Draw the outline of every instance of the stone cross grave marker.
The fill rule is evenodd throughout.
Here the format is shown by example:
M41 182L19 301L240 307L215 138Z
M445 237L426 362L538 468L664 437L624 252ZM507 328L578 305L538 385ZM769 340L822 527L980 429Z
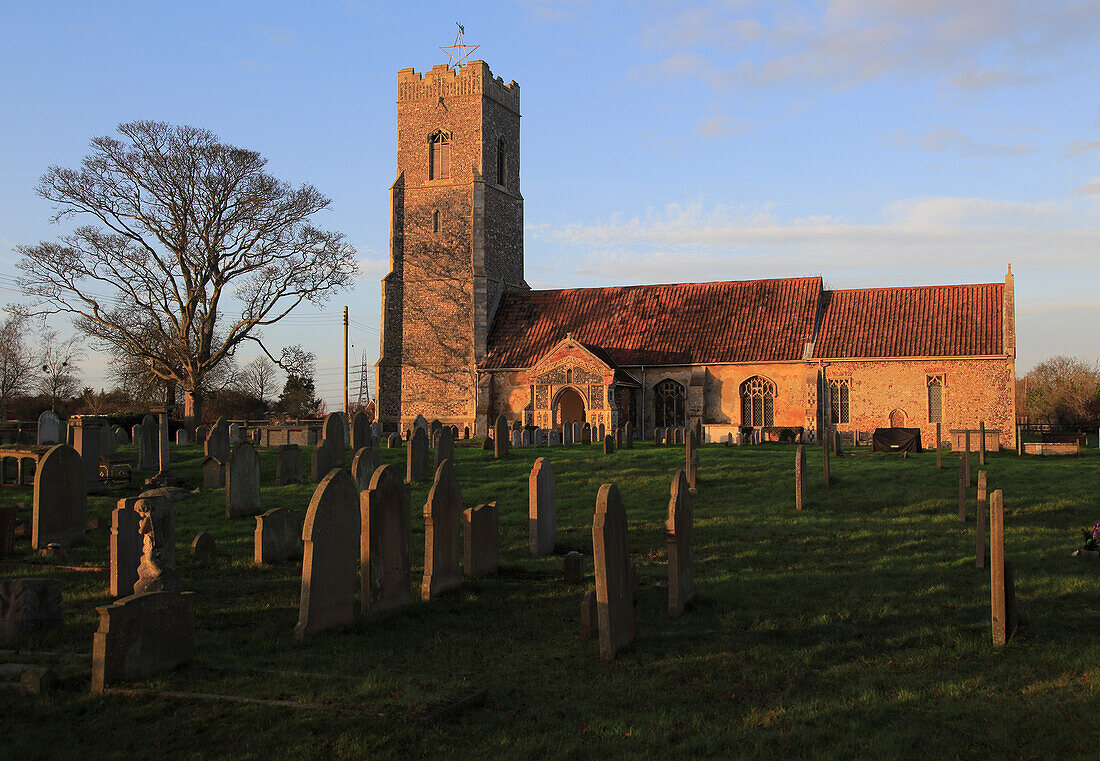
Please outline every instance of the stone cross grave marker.
M672 480L667 518L665 523L668 561L668 612L671 617L679 617L695 596L693 541L693 508L688 481L683 471L677 471ZM695 435L693 430L690 435Z
M408 444L407 451L407 464L406 479L408 483L425 481L430 478L429 461L429 446L428 435L423 427L417 426L413 435Z
M495 575L499 568L499 519L496 502L465 509L463 513L464 537L463 571L466 578L478 578L489 575Z
M599 490L593 524L593 542L600 646L601 658L612 660L620 650L631 643L634 637L633 592L631 581L630 561L627 538L627 515L617 488L613 483L603 484Z
M49 543L57 543L66 547L83 540L87 521L87 487L84 464L77 452L66 444L59 444L50 448L38 463L35 475L33 492L31 546L35 549L44 549Z
M256 517L256 527L254 533L254 564L269 564L301 557L303 553L302 522L299 511L286 508L275 508Z
M402 482L398 468L392 465L385 465L375 470L367 490L360 494L361 526L361 613L368 618L379 618L411 604L410 521L410 500L409 487Z
M452 461L447 460L440 464L435 474L434 481L423 510L425 522L425 538L424 571L422 583L422 599L431 600L448 591L457 588L461 582L460 559L460 525L462 509L462 496L455 474Z
M304 639L320 632L349 625L354 622L354 601L359 557L360 525L359 494L351 477L345 470L332 470L322 480L315 490L307 511L302 536L304 544L299 619L294 631L295 638Z
M553 552L556 541L556 486L554 473L549 459L540 456L535 462L529 477L529 537L530 551L533 556L549 555Z
M260 501L260 458L254 447L246 442L242 442L232 451L226 470L226 517L251 516L261 512Z

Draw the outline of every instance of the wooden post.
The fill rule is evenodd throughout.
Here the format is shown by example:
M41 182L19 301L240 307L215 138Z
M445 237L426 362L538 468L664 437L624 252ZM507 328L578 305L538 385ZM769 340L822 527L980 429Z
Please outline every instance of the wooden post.
M975 569L984 569L985 549L986 511L988 506L987 483L987 473L984 469L978 472L978 486L976 516L975 555Z
M965 480L967 486L968 488L971 482L970 473L970 458L971 438L971 434L968 428L965 433L965 443L963 455L965 466Z
M942 430L942 424L938 422L936 424L936 455L937 469L942 471L942 457L941 452Z
M828 426L823 426L822 448L823 456L823 477L824 485L827 489L830 484L830 441L829 443L830 434Z
M1003 498L1001 489L992 493L990 500L990 554L991 586L991 617L992 639L994 645L1005 645L1007 641L1006 580L1004 555Z
M966 505L968 484L966 482L965 461L961 459L959 463L958 482L958 518L959 522L965 522L966 518Z
M979 463L980 467L985 467L986 463L986 438L985 423L983 419L979 425L980 438L979 449Z
M1022 456L1023 451L1022 432L1022 426L1017 425L1016 428L1016 447L1018 456Z
M799 445L796 452L795 471L795 494L796 510L802 510L805 502L806 482L806 459L805 450L803 445Z

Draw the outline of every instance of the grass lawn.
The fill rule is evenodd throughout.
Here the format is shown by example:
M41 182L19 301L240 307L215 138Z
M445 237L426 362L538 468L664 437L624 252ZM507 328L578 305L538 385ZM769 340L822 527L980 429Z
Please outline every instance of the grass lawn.
M990 644L989 571L974 569L974 502L965 525L957 521L957 456L947 455L939 472L934 453L901 458L860 451L832 461L833 486L822 488L820 449L810 448L808 509L794 512L793 445L702 446L695 511L697 603L682 619L667 617L664 523L672 475L683 465L684 449L643 443L606 457L599 445L518 450L500 462L474 442L457 443L457 470L466 506L496 500L500 510L502 573L378 622L295 642L301 562L262 567L252 565L254 519L225 520L223 490L193 495L176 504L177 561L185 589L196 591L196 655L190 665L135 686L326 705L325 710L89 693L94 607L109 603L106 573L59 570L33 555L27 539L17 540L15 556L0 562L0 577L49 577L63 580L64 628L24 639L21 652L0 649L0 662L49 664L62 679L50 696L29 699L0 689L0 758L233 758L238 759L369 758L589 758L1057 759L1100 758L1100 564L1069 557L1080 544L1080 529L1100 519L1100 453L1045 459L992 454L988 461L989 486L1004 491L1006 555L1014 564L1021 627L1006 649ZM629 514L629 545L640 576L635 642L612 663L600 661L598 642L579 635L581 587L562 582L562 554L582 551L592 585L591 526L598 487L616 482ZM558 549L553 557L533 559L528 552L527 483L533 460L549 455L557 477ZM108 533L100 530L69 552L68 565L107 565ZM263 508L307 508L313 486L264 487ZM412 487L414 584L419 587L423 550L423 507L429 483ZM173 472L201 484L201 446L172 447ZM420 717L483 688L485 702L430 722ZM187 551L193 535L204 530L216 536L217 556L198 562ZM109 496L89 499L89 517L108 518L116 500L138 490L112 486ZM0 505L31 500L30 488L2 487ZM274 482L274 450L261 450L264 482ZM404 449L381 449L382 461L404 466Z

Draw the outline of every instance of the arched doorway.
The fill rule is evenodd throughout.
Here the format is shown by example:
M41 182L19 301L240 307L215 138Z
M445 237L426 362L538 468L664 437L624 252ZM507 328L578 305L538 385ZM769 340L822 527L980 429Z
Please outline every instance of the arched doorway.
M575 422L586 422L585 404L582 396L574 388L564 388L559 395L555 403L555 420L559 430L565 424L571 424Z

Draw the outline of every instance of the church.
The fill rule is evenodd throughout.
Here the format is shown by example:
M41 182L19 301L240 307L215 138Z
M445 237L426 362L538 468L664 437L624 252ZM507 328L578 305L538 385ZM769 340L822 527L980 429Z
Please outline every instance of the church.
M1015 342L1013 277L1010 267L1002 282L828 291L819 277L545 290L532 290L524 280L519 85L494 76L485 62L473 61L458 66L438 65L422 74L407 68L398 72L396 179L390 189L390 271L382 282L381 352L376 368L379 421L385 430L407 430L419 414L484 436L497 416L547 429L580 420L612 429L630 424L646 438L654 428L701 424L705 441L736 440L762 430L772 435L805 433L812 441L825 424L850 436L882 427L919 428L925 446L934 445L937 422L948 440L950 430L973 429L983 421L991 432L988 446L1015 446Z

